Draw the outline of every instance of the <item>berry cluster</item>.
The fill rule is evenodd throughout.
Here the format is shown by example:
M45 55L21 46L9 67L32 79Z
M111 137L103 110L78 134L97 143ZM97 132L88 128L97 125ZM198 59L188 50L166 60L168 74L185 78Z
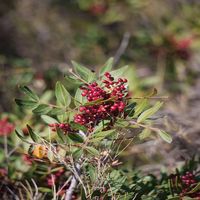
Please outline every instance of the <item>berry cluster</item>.
M64 133L71 132L73 132L73 130L68 123L56 123L54 124L49 124L50 128L51 126L52 131L56 131L56 128L60 128Z
M82 96L87 98L88 102L90 102L90 104L83 106L82 105L79 109L80 113L76 114L74 118L74 122L84 126L91 129L101 121L104 120L110 120L111 123L115 121L116 117L122 115L125 107L127 103L127 89L125 85L127 81L127 79L123 79L119 78L116 82L114 79L111 75L111 74L107 72L104 74L105 78L100 85L96 82L81 86L82 94Z
M196 186L197 182L196 178L194 174L190 172L186 172L186 174L182 176L181 175L181 180L183 187L182 191L180 195L182 197L186 196L186 195L196 199L199 199L200 200L200 190L197 191L193 193L188 194L186 194L190 191Z

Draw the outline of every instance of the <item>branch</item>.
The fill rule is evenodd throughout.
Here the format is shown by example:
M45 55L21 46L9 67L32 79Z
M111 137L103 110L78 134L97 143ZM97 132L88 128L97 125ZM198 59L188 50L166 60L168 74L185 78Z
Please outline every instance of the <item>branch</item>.
M71 200L72 198L73 193L78 183L77 176L76 178L75 173L80 174L80 164L76 164L76 165L75 167L76 171L72 177L71 184L70 182L70 187L66 190L65 197L65 199L63 200Z
M129 43L130 37L130 35L131 37L130 32L125 32L127 33L124 33L121 43L114 57L114 61L113 66L116 66L118 64L121 57L125 51Z

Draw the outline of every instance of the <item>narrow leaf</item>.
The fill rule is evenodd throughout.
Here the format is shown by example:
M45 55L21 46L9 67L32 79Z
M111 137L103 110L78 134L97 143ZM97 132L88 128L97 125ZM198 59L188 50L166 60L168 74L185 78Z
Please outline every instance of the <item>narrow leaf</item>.
M62 142L65 142L65 136L63 132L60 128L56 128L57 134L59 138L60 138Z
M39 104L41 105L37 105L39 106L32 111L32 112L39 115L46 114L52 109L49 105L43 104Z
M128 66L123 66L125 67L122 67L116 70L110 72L111 75L116 78L123 76L126 71L128 70Z
M88 82L92 82L95 78L95 74L89 69L80 64L79 64L74 61L72 61L72 63L74 67L75 72L84 80Z
M91 140L92 142L94 138L95 142L97 140L101 140L111 135L117 131L114 129L112 130L103 131L96 133L95 132L92 136L92 140Z
M162 102L157 102L153 107L145 111L138 117L137 122L139 123L146 120L148 118L157 112L163 104Z
M161 130L157 132L162 139L167 142L170 143L172 142L172 138L169 134L164 131Z
M109 59L103 66L100 70L100 75L104 75L105 71L106 72L112 71L111 70L113 66L113 61L114 59L113 58L109 58Z
M25 139L25 137L22 136L21 134L23 134L21 131L17 130L16 128L15 132L16 134L22 141L27 142L27 140ZM21 133L21 134L20 133Z
M69 133L68 136L72 141L80 143L83 143L84 141L83 137L76 133Z
M38 142L39 141L39 137L33 132L32 128L28 125L27 124L27 128L31 138L34 142Z
M91 147L87 147L89 146L85 147L85 150L89 153L95 156L98 156L99 154L98 150L94 149L96 148Z
M55 119L47 115L41 115L41 117L45 123L46 122L48 124L52 124L57 123L59 122Z
M29 96L32 100L39 101L39 97L29 88L26 86L19 86L20 90L22 91Z
M35 108L38 104L38 102L30 100L15 99L16 104L19 106L26 108L30 108L31 109Z
M79 106L85 103L87 101L83 101L86 99L82 97L84 96L81 95L82 91L78 88L75 94L75 98L74 102L75 106Z
M56 83L55 93L58 104L59 104L65 107L69 106L71 102L71 97L70 95L63 85L59 82Z

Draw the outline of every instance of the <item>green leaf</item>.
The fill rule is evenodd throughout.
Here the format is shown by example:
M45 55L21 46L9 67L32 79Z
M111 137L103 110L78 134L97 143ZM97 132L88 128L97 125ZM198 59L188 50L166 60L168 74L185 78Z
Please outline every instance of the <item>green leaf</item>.
M52 108L49 112L48 114L51 115L61 115L65 113L66 111L60 108Z
M125 107L125 114L131 117L134 115L134 111L136 106L136 104L137 103L133 102L131 103Z
M102 140L107 137L112 135L112 134L116 132L116 130L114 129L112 130L103 131L96 133L95 132L92 136L91 141L94 141L92 142Z
M39 101L39 97L31 90L26 86L19 86L20 90L21 90L31 98L32 100Z
M128 66L123 66L125 67L122 67L116 70L110 72L110 73L114 78L118 78L124 75L124 73L128 70Z
M41 117L45 123L46 122L48 124L54 124L59 122L55 119L47 115L41 115Z
M78 81L77 77L71 75L67 75L66 77L65 75L66 82L70 84L77 85L82 85L83 84L79 79Z
M100 70L100 77L102 74L103 76L105 72L107 72L111 71L111 70L113 66L113 61L114 59L113 58L109 58L109 59L103 66Z
M31 138L34 142L38 142L39 141L39 137L33 132L32 128L28 125L27 124L27 128Z
M76 123L72 121L71 123L70 121L70 125L73 130L82 130L84 132L88 131L86 130L88 129L84 126Z
M17 128L15 131L16 134L22 141L27 142L27 139L26 141L25 137L22 136L23 133L19 130Z
M157 112L163 104L162 102L157 102L153 107L145 111L138 117L137 122L140 123L144 121L151 116Z
M51 163L52 161L53 163L54 158L54 154L52 150L49 148L47 153L47 157Z
M169 134L162 130L160 130L157 132L162 139L167 142L170 143L172 142L172 138Z
M77 105L77 107L85 103L86 101L86 99L81 95L82 91L78 88L75 94L75 98L74 103L76 107Z
M51 193L53 191L49 188L43 187L38 187L38 190L43 193Z
M57 127L56 130L58 137L62 140L60 141L65 142L65 136L63 132L60 128Z
M72 141L80 143L83 143L84 141L83 137L81 136L77 133L69 133L68 136Z
M138 102L135 108L134 116L132 117L136 117L146 108L147 104L147 101L148 103L147 99L143 99L142 101Z
M94 147L90 147L88 146L84 148L86 149L85 150L92 155L97 156L99 155L98 149L97 151Z
M139 135L139 139L142 140L146 139L147 138L151 135L151 130L149 129L144 129Z
M52 109L49 105L43 104L39 104L41 105L37 105L39 106L35 108L32 112L39 115L46 114Z
M92 182L96 182L95 181L97 177L96 174L95 167L94 167L90 164L87 165L87 170L90 178Z
M72 61L72 63L74 67L75 72L84 80L87 82L92 82L95 78L95 74L89 69L80 64L79 64L74 61Z
M63 85L59 82L56 83L55 93L58 104L59 104L65 107L69 106L71 102L71 97L70 95Z
M35 108L38 104L38 102L30 100L15 99L16 104L19 106L26 108L30 108L31 109Z

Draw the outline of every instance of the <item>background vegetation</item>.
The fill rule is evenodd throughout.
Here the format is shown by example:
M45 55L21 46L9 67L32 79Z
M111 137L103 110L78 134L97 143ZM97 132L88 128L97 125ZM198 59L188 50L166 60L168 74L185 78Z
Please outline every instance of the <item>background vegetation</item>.
M41 130L40 119L33 117L31 112L20 109L14 102L14 97L20 97L18 85L27 85L44 99L48 101L52 99L54 87L57 80L63 81L70 94L75 94L75 87L65 80L64 76L72 65L70 60L74 60L97 72L109 57L114 57L114 68L124 65L130 65L125 75L129 82L132 95L143 96L152 92L153 88L157 88L158 94L165 103L162 109L152 118L156 126L165 130L173 136L173 142L168 144L159 139L146 138L143 143L138 142L128 148L120 158L124 168L132 173L142 177L150 173L153 174L151 184L158 185L162 179L162 173L174 174L176 168L183 166L186 160L191 160L194 156L199 154L200 112L200 61L199 57L200 47L200 2L196 0L123 0L45 0L41 1L29 0L7 0L0 3L0 85L0 118L1 122L0 133L0 174L1 184L0 188L5 194L5 199L13 195L17 188L24 187L13 183L17 180L23 180L26 187L25 178L30 181L31 177L39 177L38 172L45 172L45 178L49 172L45 165L35 165L35 169L28 165L29 159L23 154L27 152L27 146L22 144L13 131L15 127L20 127L27 135L26 124L30 124ZM8 153L5 158L5 134L7 135ZM48 192L48 188L44 179L41 184L42 189ZM159 192L155 191L152 195L152 199L159 198L153 195ZM146 195L151 190L147 188ZM179 173L184 174L188 169ZM137 176L134 180L142 178ZM143 175L138 175L137 170ZM150 102L154 105L154 99ZM2 127L8 127L5 131Z

